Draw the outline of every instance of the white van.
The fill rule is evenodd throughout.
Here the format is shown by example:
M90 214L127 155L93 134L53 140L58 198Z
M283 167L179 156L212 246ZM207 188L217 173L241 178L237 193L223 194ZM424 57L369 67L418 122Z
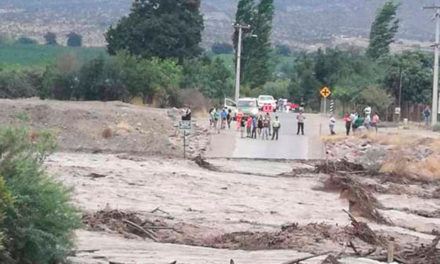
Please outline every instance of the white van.
M270 104L274 110L275 112L276 110L277 105L276 101L273 96L267 95L260 95L258 98L258 105L259 109L261 109L265 106L264 105Z

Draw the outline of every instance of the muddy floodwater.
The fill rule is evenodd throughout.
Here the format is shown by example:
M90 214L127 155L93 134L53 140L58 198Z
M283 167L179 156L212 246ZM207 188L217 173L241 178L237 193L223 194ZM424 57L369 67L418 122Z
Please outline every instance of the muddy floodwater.
M282 162L214 159L208 160L216 169L210 170L202 168L192 161L160 158L143 158L127 155L57 153L49 157L46 164L50 173L66 184L74 188L75 203L86 213L93 213L102 210L117 210L136 213L140 218L155 219L174 225L188 225L198 234L198 241L208 241L223 234L238 232L277 232L283 225L296 223L300 226L322 223L338 229L350 225L350 220L342 210L348 210L348 201L340 198L340 193L319 189L326 174L313 172L313 165L302 162ZM77 232L78 252L70 259L75 263L170 263L174 261L191 264L204 263L228 263L231 258L237 263L270 263L279 264L316 253L334 250L338 245L325 240L320 241L304 239L303 246L293 249L248 251L185 245L185 240L172 244L155 242L137 237L127 237L111 230L100 232L82 230ZM422 195L430 192L429 187L407 186L421 195L398 195L385 192L377 195L377 199L385 206L379 211L392 221L393 225L382 225L364 219L375 231L393 236L409 243L428 243L435 237L430 233L433 229L440 230L440 219L435 217L424 217L414 211L435 212L440 210L439 200ZM373 260L345 258L342 263L379 263ZM302 263L321 263L325 256L311 259Z

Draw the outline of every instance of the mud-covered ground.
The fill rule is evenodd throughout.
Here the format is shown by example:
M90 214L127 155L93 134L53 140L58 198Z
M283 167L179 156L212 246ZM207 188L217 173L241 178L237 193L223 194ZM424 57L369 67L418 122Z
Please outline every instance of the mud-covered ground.
M24 100L0 100L0 120L4 126L25 126L35 130L43 129L51 131L57 138L59 149L45 161L48 172L68 186L73 187L74 202L83 212L84 229L77 231L77 248L69 259L74 263L137 263L141 264L174 263L196 264L207 263L218 264L229 263L231 258L237 264L279 264L305 257L313 257L301 262L321 264L329 254L339 257L339 263L378 263L375 259L383 260L386 241L394 237L397 253L409 258L405 252L429 246L440 230L440 199L439 166L440 142L438 137L411 136L401 137L397 134L380 133L376 136L367 135L325 138L327 159L319 161L281 161L237 159L182 160L182 138L175 126L179 117L177 110L161 110L119 103L41 101L36 99ZM190 136L189 157L193 158L206 151L210 133L204 121L199 121ZM374 235L369 237L353 224L348 213L369 226ZM440 263L409 260L405 263ZM345 158L349 163L332 163Z
M348 199L341 199L341 191L325 189L325 183L330 174L315 172L314 162L280 162L218 159L208 160L213 166L210 170L202 168L191 161L156 158L143 158L125 155L56 153L51 156L47 163L50 172L56 175L69 186L73 186L76 203L89 216L101 211L114 211L132 213L139 219L131 221L154 226L172 228L155 230L157 243L141 235L135 235L124 225L120 229L98 221L93 229L89 224L88 231L78 231L79 251L72 259L77 263L98 263L102 260L118 263L170 263L176 259L180 263L227 263L231 257L239 263L279 263L311 254L321 254L330 251L336 253L343 252L349 233L350 219L344 211L349 209ZM361 220L366 221L374 231L386 237L391 236L403 245L429 244L434 237L432 230L440 230L440 203L436 184L386 182L380 177L354 176L358 181L374 190L374 194L383 207L377 210L393 224L380 224L360 216ZM357 238L355 243L358 249L368 250L369 246ZM322 258L315 258L306 263L321 263ZM349 263L363 263L358 260ZM353 253L349 248L344 251ZM281 227L291 225L286 229Z

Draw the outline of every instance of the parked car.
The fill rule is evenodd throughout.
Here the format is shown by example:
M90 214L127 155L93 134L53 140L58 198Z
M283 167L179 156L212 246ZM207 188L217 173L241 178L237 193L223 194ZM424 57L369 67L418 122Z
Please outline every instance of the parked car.
M258 106L258 102L256 98L242 98L238 100L237 107L239 109L244 113L242 114L246 117L249 116L258 115L259 110Z
M232 116L234 121L236 116L236 115L238 111L237 105L235 101L229 98L225 98L224 101L224 108L228 109L226 110L231 110Z
M264 105L270 104L274 110L275 111L276 111L277 105L277 103L273 96L267 95L260 95L258 98L258 105L259 109L263 109Z
M238 111L236 102L229 98L225 98L224 101L224 108L228 109L229 110L233 113L234 117L237 112Z

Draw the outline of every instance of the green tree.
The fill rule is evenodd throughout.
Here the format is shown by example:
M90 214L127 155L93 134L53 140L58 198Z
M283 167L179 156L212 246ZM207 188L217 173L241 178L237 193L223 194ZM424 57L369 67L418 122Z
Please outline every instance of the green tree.
M72 47L81 47L82 45L82 36L74 32L72 32L66 35L67 39L67 46Z
M203 56L205 57L190 60L185 62L183 70L183 76L181 86L185 89L189 89L194 88L200 91L205 96L219 103L223 101L224 98L232 95L233 80L231 71L226 66L223 60L217 57L213 62L209 57Z
M131 97L140 96L142 97L145 103L151 103L154 97L160 95L161 106L177 105L178 88L181 81L182 71L182 67L178 65L176 61L171 59L162 60L158 58L144 59L139 56L135 56L131 55L127 52L121 52L117 54L116 58L120 72L121 83L123 83Z
M386 2L383 7L379 10L373 23L371 27L370 36L370 41L369 46L367 50L367 55L374 59L380 58L379 57L389 53L389 48L390 44L394 42L394 37L398 31L399 25L399 20L397 17L397 10L401 4L395 2L391 0Z
M243 30L242 41L241 64L241 78L242 82L246 84L247 77L249 73L250 58L252 57L253 47L255 43L255 40L252 36L252 30ZM239 24L247 24L252 26L254 21L256 12L256 8L254 0L239 0L236 13L235 22ZM236 51L238 46L238 29L236 29L233 35L233 44ZM235 64L237 58L235 56Z
M198 44L201 42L201 33L203 29L203 19L199 10L200 2L195 0L135 0L131 8L131 12L128 16L121 19L115 27L111 27L106 34L106 39L108 43L107 47L110 54L115 54L121 50L126 50L135 55L139 55L144 58L158 57L162 59L171 58L176 58L182 63L184 58L191 58L199 55L202 51Z
M252 30L256 37L252 52L252 56L249 58L248 69L249 74L246 75L244 81L250 84L252 88L257 87L262 87L265 83L271 79L274 66L271 63L271 52L272 52L270 39L272 30L272 23L275 9L273 0L262 0L258 5L256 15L252 25Z
M254 0L239 0L236 13L235 22L239 24L246 24L251 25L254 19L255 13L255 5ZM233 38L233 44L235 49L237 50L238 42L238 31L237 29L234 33ZM244 36L243 41L243 46L246 47L250 44L249 42L249 38L246 36ZM249 49L243 49L243 54L245 54L245 52L244 51Z
M407 101L417 103L427 103L431 100L432 94L432 83L433 77L432 72L433 64L431 55L429 54L417 51L406 51L401 54L397 54L384 57L380 62L383 68L387 69L384 77L382 81L382 85L387 88L388 92L394 97L396 101L399 99L400 87L402 88L401 98L403 102Z
M39 263L43 264L58 263L64 263L69 252L73 246L73 231L81 226L79 213L73 205L70 195L70 190L46 174L43 165L46 157L54 150L54 142L49 134L42 132L38 134L38 138L30 137L29 131L25 129L7 129L0 131L0 151L1 155L0 166L0 174L4 179L6 187L13 198L13 203L6 205L3 221L0 225L0 232L6 236L4 243L4 249L16 263Z
M79 72L79 82L74 92L74 96L79 99L90 100L99 100L103 101L114 100L121 100L125 101L128 97L127 82L124 75L124 71L130 72L128 66L125 70L117 60L117 58L112 58L106 59L103 57L98 57L98 58L91 60L82 67Z
M275 96L277 98L288 98L289 96L289 89L288 91L289 85L289 80L285 79L277 79L277 80L269 82L267 82L264 86L264 94L267 94Z
M49 32L44 35L45 42L46 40L46 45L57 45L57 39L56 34L52 32Z
M387 93L386 90L378 86L372 85L374 86L368 86L363 88L358 98L357 99L357 103L364 105L368 105L374 108L375 110L381 112L379 113L384 113L384 112L391 104L394 100L393 100L392 96Z
M290 98L292 98L298 101L300 100L315 105L318 101L318 90L324 85L316 78L314 57L306 53L301 53L295 62L295 69L290 80L289 91Z
M208 74L209 78L209 85L204 87L202 91L204 94L210 98L221 100L225 99L224 98L232 95L232 75L231 73L220 58L216 58L210 66Z

